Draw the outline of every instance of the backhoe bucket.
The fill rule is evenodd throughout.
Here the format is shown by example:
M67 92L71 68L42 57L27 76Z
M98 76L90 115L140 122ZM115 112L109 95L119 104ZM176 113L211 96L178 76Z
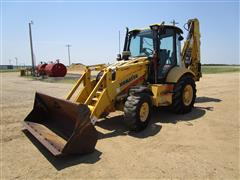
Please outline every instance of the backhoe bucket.
M35 96L34 106L32 111L30 113L25 119L23 123L26 129L44 146L55 156L70 154L84 154L89 153L94 151L97 140L97 132L95 128L92 124L90 120L90 110L86 105L82 104L78 104L68 101L59 99L46 95L37 92Z

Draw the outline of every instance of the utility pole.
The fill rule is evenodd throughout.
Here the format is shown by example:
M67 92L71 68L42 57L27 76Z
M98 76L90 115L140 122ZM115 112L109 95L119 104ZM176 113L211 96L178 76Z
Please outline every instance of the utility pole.
M35 65L34 56L33 47L32 38L31 25L33 25L33 21L32 20L29 24L29 29L30 43L31 52L32 64L32 75L35 76Z
M120 39L121 41L120 36L120 30L119 32L119 55L121 53L120 50L121 52L121 47L120 46L121 42Z
M19 58L15 57L16 63L16 69L18 69L18 59Z
M169 22L173 24L174 27L175 25L180 23L176 22L173 18L173 21Z
M68 54L69 66L71 65L70 54L70 49L71 45L69 44L66 45L66 46L68 49Z

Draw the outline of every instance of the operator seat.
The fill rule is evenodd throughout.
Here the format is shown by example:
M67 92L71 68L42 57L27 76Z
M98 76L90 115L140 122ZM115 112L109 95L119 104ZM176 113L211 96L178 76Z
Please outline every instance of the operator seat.
M158 79L163 79L165 76L166 70L164 70L169 68L167 66L169 65L166 65L167 60L169 59L170 51L166 49L160 49L160 55L159 53L160 57L158 69Z

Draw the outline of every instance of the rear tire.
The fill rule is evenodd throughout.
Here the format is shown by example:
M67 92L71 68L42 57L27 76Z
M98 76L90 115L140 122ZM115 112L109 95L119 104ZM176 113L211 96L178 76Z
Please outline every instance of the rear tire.
M172 105L171 107L172 111L178 114L182 114L190 112L192 109L193 108L196 97L196 87L195 82L191 76L186 76L182 78L175 84L172 101Z
M125 103L124 108L125 118L125 122L130 129L131 130L137 132L142 130L146 128L151 118L151 114L152 104L150 95L149 95L145 93L139 93L141 94L131 95L130 95Z

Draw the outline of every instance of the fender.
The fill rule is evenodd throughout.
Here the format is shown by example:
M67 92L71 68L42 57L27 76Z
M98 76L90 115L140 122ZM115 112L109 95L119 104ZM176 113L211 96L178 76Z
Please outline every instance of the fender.
M190 74L188 75L195 77L194 73L190 70L186 68L175 66L177 67L172 68L169 72L166 79L166 83L175 83L184 75Z

